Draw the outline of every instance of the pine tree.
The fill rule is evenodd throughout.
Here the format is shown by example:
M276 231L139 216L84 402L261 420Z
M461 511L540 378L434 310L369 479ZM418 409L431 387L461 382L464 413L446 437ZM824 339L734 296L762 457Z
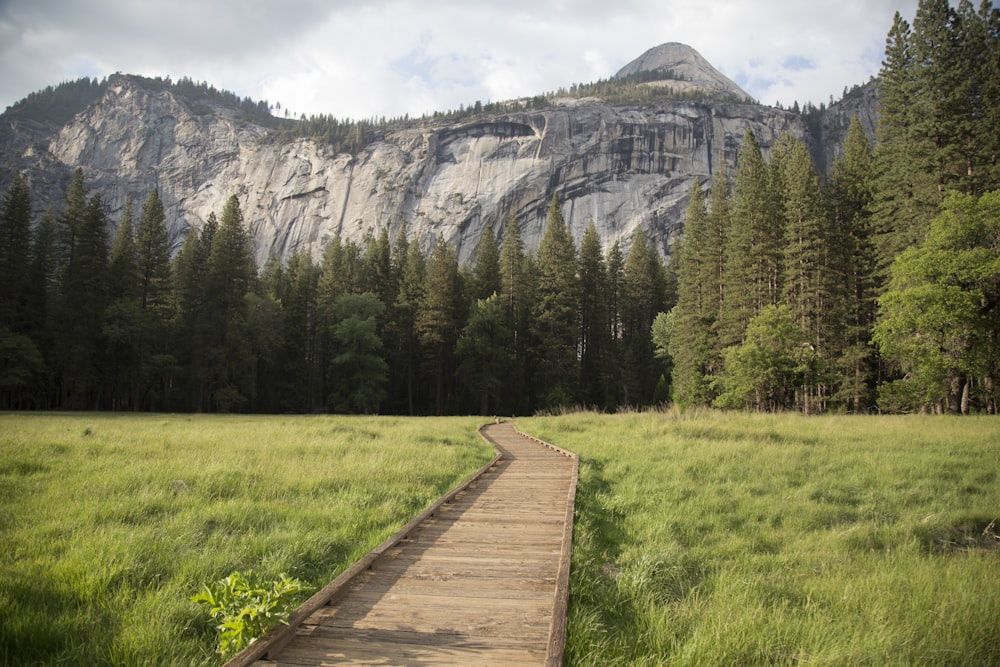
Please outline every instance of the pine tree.
M30 407L46 409L55 407L57 403L55 392L55 364L54 347L56 326L54 321L58 306L58 286L57 229L53 212L49 210L44 213L33 235L26 291L27 305L25 311L25 322L26 332L40 352L42 364L32 395Z
M824 371L829 360L839 358L840 354L835 328L841 326L843 314L840 309L843 303L836 293L842 282L838 281L832 262L834 244L842 241L831 236L831 225L826 214L827 208L822 200L819 179L805 143L784 135L773 158L784 195L784 256L783 303L788 306L793 321L806 337L800 352L810 371L802 376L803 384L795 394L802 412L823 411L829 391Z
M209 297L208 268L212 242L218 229L218 222L214 213L210 213L200 232L194 228L190 231L172 265L172 280L175 308L172 323L176 338L170 347L185 375L186 394L180 404L186 409L201 412L208 409L210 387L209 349L213 335L214 315L211 311L212 305Z
M460 361L460 369L466 378L473 394L479 398L478 412L482 415L492 414L500 414L503 388L510 370L510 331L505 307L501 296L495 292L489 298L476 300L469 318L456 345L456 355Z
M579 277L579 296L580 330L579 337L580 377L579 382L581 399L587 406L604 407L607 403L608 397L605 387L604 372L610 337L606 324L608 317L607 308L606 281L607 275L600 238L595 224L592 219L586 228L581 242L578 273Z
M424 297L426 270L425 260L417 240L413 239L406 246L405 259L401 260L401 275L400 288L395 306L399 356L401 361L402 373L392 376L405 378L403 385L405 392L405 405L409 415L417 414L417 390L420 380L420 364L421 352L417 325L420 306Z
M668 310L666 295L666 271L655 248L648 243L642 231L635 233L622 275L622 295L621 310L623 367L624 401L627 405L640 406L647 405L652 401L657 381L665 369L656 364L650 332L654 320L659 313Z
M919 201L916 195L920 174L917 165L915 142L913 132L915 108L914 57L911 43L912 33L908 22L897 12L886 40L885 55L879 79L879 115L875 158L877 174L877 181L873 206L878 254L880 283L886 280L889 265L902 249L917 242L925 232L924 222L930 218L928 208Z
M395 301L398 288L392 266L392 253L387 228L383 228L378 236L370 235L366 239L362 262L362 273L359 287L359 291L373 294L384 304L390 304ZM386 326L385 311L378 318L378 325L380 336Z
M233 195L226 203L213 238L207 266L207 312L211 323L210 340L207 350L211 401L215 409L224 412L244 408L253 397L253 355L248 326L246 296L254 287L256 272L251 240L246 231L238 199Z
M107 272L108 260L107 221L103 203L99 195L93 195L81 214L68 209L75 203L68 200L63 220L72 221L72 244L68 250L68 259L60 278L61 292L57 325L59 333L57 345L61 371L62 407L73 409L99 409L104 367L103 322L107 296Z
M528 327L529 299L525 266L525 255L518 220L512 212L505 224L500 254L500 292L508 318L508 325L511 335L509 355L512 360L512 366L504 393L508 400L507 406L510 414L526 410L528 347L529 338Z
M499 294L501 290L500 263L500 257L492 227L486 226L481 235L478 243L472 278L472 298L476 300L487 299L494 294Z
M76 243L76 235L84 223L87 207L87 195L82 168L77 168L72 177L68 189L64 207L58 219L58 232L57 245L60 265L65 265L72 261L72 253Z
M385 307L376 295L370 293L360 294L346 293L338 296L333 305L333 323L331 331L334 351L331 361L335 376L340 380L333 386L329 401L333 411L366 414L375 414L385 397L388 378L388 366L382 356L383 343L376 331L378 319Z
M556 195L552 195L544 234L539 246L537 259L539 276L538 294L533 321L538 348L538 363L534 383L543 406L550 407L572 404L576 399L576 388L579 376L577 364L578 306L578 293L576 250L565 223Z
M290 255L284 267L268 276L267 266L262 270L260 280L262 297L267 296L273 304L267 308L276 308L281 320L269 339L264 331L257 331L258 346L272 344L272 366L269 370L269 379L259 391L267 391L271 411L290 412L310 412L324 404L325 396L320 392L323 374L318 347L320 339L317 309L317 289L319 268L313 264L308 251L298 250Z
M740 149L730 214L731 226L726 238L725 255L724 301L721 312L719 331L721 344L725 347L740 342L747 325L764 307L778 303L780 292L780 241L782 237L781 217L776 208L776 193L773 188L772 177L753 132L748 129Z
M445 413L450 386L449 382L453 365L453 351L459 328L457 314L457 303L460 298L458 280L458 263L455 251L445 243L443 237L439 237L433 252L427 262L423 293L417 310L416 327L419 339L427 352L429 374L434 379L434 412L439 415Z
M5 194L0 212L0 405L7 407L26 407L27 398L42 369L43 361L37 344L31 337L29 302L31 291L28 285L31 242L31 198L27 182L19 172L15 172L12 182Z
M112 243L108 271L109 302L104 314L104 332L109 353L109 378L111 397L111 408L116 409L138 409L138 405L132 402L135 396L141 357L139 341L141 334L141 307L139 301L140 283L133 220L133 205L130 197L126 203L122 217Z
M677 303L673 311L668 349L673 363L673 388L675 400L683 405L705 405L711 402L710 369L718 310L719 287L718 282L718 239L713 232L700 180L696 177L692 183L684 227L684 235L679 247L675 246L672 264L676 264L678 284Z
M31 197L27 180L19 172L15 172L13 179L4 196L0 213L0 322L14 332L23 333L26 327L24 319L27 305L28 280L28 268L30 260L31 234Z
M163 205L158 193L155 189L149 195L144 203L142 215L136 230L136 262L138 274L138 302L142 316L139 344L140 364L133 403L136 408L145 395L146 407L162 407L170 377L177 359L170 353L171 339L170 322L173 309L173 296L171 278L170 242Z
M609 338L609 348L607 352L604 373L606 389L609 395L607 409L626 404L626 393L624 377L623 318L623 309L625 301L624 290L624 272L625 260L619 242L615 241L607 252L605 261L606 269L607 320L605 325Z
M856 117L850 124L841 155L834 163L831 187L833 234L840 241L834 246L835 278L843 283L845 294L845 310L841 333L841 357L838 361L842 384L836 399L853 411L861 411L871 404L874 371L870 338L875 319L876 261L870 208L873 200L873 160L870 146Z

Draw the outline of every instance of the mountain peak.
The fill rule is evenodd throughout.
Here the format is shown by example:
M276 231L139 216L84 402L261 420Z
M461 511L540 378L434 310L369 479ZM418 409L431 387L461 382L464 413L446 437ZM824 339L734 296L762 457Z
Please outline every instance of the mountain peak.
M714 93L722 93L732 95L740 99L751 99L750 95L740 88L737 84L720 72L693 48L685 44L676 42L668 42L652 48L619 70L615 76L616 79L648 73L653 74L662 73L662 77L647 81L647 85L665 85L684 90L703 90Z

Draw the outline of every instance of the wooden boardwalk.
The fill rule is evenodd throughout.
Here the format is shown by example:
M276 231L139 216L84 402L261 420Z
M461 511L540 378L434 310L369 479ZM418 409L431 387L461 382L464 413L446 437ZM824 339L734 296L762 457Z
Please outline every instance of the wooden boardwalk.
M520 434L511 423L485 426L479 433L496 447L499 456L464 485L451 492L316 595L292 615L289 626L276 629L235 657L229 666L288 667L311 665L560 665L565 641L566 611L577 462L575 455Z

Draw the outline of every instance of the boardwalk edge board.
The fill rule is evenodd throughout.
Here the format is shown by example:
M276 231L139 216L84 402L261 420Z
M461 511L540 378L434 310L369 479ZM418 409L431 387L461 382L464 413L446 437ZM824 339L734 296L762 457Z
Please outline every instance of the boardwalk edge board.
M519 435L573 459L573 467L568 492L561 554L557 582L555 602L549 633L546 667L557 667L562 665L565 650L568 614L569 588L575 508L575 498L579 474L579 459L577 454L522 432L515 424L515 430Z
M478 435L489 444L494 444L496 453L492 460L456 487L439 498L404 526L343 572L330 583L317 592L291 613L287 622L270 630L252 643L226 663L224 667L248 667L277 653L295 638L299 626L317 611L335 602L356 578L370 569L391 549L407 538L424 522L435 515L442 506L450 502L500 463L503 457L496 445L483 432L488 423L477 430ZM569 486L552 616L548 634L546 667L561 665L565 648L575 496L578 479L578 458L576 454L524 433L514 426L516 434L572 459L573 464Z
M515 425L514 429L520 436L556 451L573 460L573 470L566 499L566 515L563 525L562 551L559 557L559 575L556 581L556 590L555 607L552 612L552 622L549 628L548 656L545 661L545 667L559 667L563 661L563 655L566 650L566 627L569 610L569 581L570 565L573 553L573 519L576 509L576 485L580 478L580 458L575 453L539 439L524 432Z

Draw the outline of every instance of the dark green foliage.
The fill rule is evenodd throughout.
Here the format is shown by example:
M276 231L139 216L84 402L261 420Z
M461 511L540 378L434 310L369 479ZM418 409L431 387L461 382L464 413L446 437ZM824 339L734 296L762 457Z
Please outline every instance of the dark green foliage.
M382 356L383 344L376 331L376 321L386 309L381 301L372 294L343 294L336 299L333 305L333 319L331 325L332 350L331 369L334 380L329 400L331 409L338 412L376 414L386 394L388 366Z
M514 414L524 411L529 404L527 400L527 382L530 334L528 325L531 296L530 273L526 273L527 260L525 256L519 223L512 213L504 226L500 259L501 297L503 301L511 335L509 354L513 362L505 387L505 394L508 398L506 406L508 412Z
M748 129L740 149L730 212L730 227L725 240L724 290L719 332L722 345L727 346L740 342L749 321L765 307L777 303L780 293L780 272L782 229L777 189L772 186L772 173L764 159L754 134Z
M61 386L62 400L65 407L76 409L93 409L99 406L105 346L103 327L104 310L107 297L107 271L108 257L107 220L100 195L94 195L82 209L68 211L66 219L71 226L68 255L60 281L62 288L57 308L58 329L55 354L62 369ZM68 207L79 205L74 201L68 201Z
M505 308L501 297L495 293L485 299L479 299L475 302L466 325L456 344L456 355L459 359L460 369L470 388L479 398L478 414L501 414L502 393L511 363L511 333Z
M899 362L903 377L882 387L881 398L887 408L906 410L928 410L966 413L975 407L995 414L997 405L995 383L1000 362L996 341L1000 332L1000 190L978 197L955 193L946 200L941 214L933 220L927 240L901 254L893 264L889 288L879 299L880 319L874 330L874 339L885 355Z
M578 272L579 280L579 360L580 372L579 376L580 400L584 405L600 407L607 405L608 395L604 375L610 351L611 333L608 328L607 275L600 239L592 219L585 230L581 243Z
M31 230L31 197L26 179L19 173L15 173L14 178L3 198L2 207L0 211L0 320L17 329L23 329L26 323L14 321L21 315L26 304L27 294L28 267L30 260Z
M635 234L623 271L622 332L622 345L624 353L624 379L625 395L619 399L619 404L634 405L648 405L652 403L653 395L660 376L665 372L669 375L670 369L651 361L655 359L653 347L649 332L658 313L672 308L676 297L671 295L669 277L656 249L647 242L644 233Z
M719 317L723 267L720 251L724 237L709 215L700 181L696 178L692 186L683 241L675 248L673 260L676 265L678 297L669 325L664 319L654 331L654 343L673 359L674 399L684 405L702 405L712 402L711 378L717 367L718 346L716 328ZM725 192L724 178L718 180Z
M57 86L49 86L42 90L34 93L8 107L5 113L15 118L36 121L45 121L59 125L64 124L103 95L106 89L106 81L102 82L85 77L75 81L62 83Z
M445 243L444 238L440 237L427 263L423 289L416 316L416 331L419 341L426 352L426 366L432 381L433 410L434 414L445 414L449 391L451 387L450 379L454 364L454 347L460 327L458 316L460 295L457 257L454 250Z
M542 405L548 407L574 404L576 400L575 390L578 380L576 356L576 346L578 335L578 288L576 250L565 223L557 197L553 195L549 207L545 231L538 250L537 265L539 279L533 319L537 359L535 387Z
M486 227L479 240L471 281L472 299L487 299L494 294L499 294L501 290L500 258L495 236L491 227Z
M714 402L718 407L741 408L768 412L793 408L797 389L808 382L809 363L814 352L805 332L795 324L793 312L785 305L766 307L750 321L742 344L727 348L724 353L724 373L718 380L719 395Z
M869 342L871 328L876 320L874 303L876 286L874 237L870 212L873 195L873 160L870 146L855 118L849 128L842 155L835 163L830 184L830 203L834 236L837 241L833 248L835 265L834 280L842 281L845 303L842 323L833 333L839 336L840 359L836 362L842 382L834 399L853 411L860 411L872 406L872 387L874 383L874 354Z
M248 323L247 295L255 288L256 270L251 240L244 226L242 212L235 194L227 202L212 240L207 265L206 315L209 323L206 351L209 396L212 405L217 411L228 412L246 408L253 394L254 359Z

